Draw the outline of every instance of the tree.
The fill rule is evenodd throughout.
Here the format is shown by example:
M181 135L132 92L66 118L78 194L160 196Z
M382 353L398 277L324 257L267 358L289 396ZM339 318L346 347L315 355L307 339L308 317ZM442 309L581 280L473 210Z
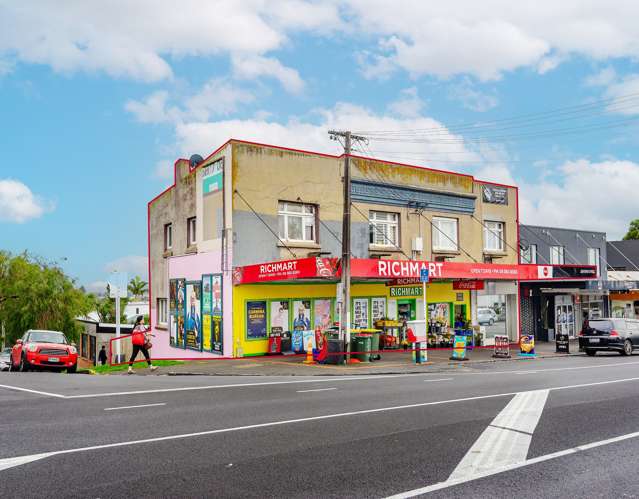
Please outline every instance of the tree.
M634 219L636 220L631 221L629 225L629 228L627 233L623 238L623 240L639 240L639 219Z
M148 284L147 282L142 280L139 276L135 276L128 284L128 290L131 295L136 298L140 298L145 294L147 290Z
M113 324L116 323L115 304L115 299L109 297L108 291L105 296L99 297L90 294L90 299L92 304L92 308L98 315L100 322ZM124 313L125 308L128 302L126 298L121 298L120 313L120 321L123 325L127 323L127 319Z
M36 258L26 253L14 256L6 252L0 252L0 296L5 298L0 306L0 320L5 326L6 341L9 345L22 335L27 329L50 329L64 332L71 341L77 341L81 329L75 318L86 314L91 308L91 301L59 267Z

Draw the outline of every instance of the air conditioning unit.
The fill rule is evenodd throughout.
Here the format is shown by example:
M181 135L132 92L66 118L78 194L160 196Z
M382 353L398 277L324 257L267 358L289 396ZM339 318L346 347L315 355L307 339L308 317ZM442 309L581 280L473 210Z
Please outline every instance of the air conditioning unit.
M421 237L417 237L412 239L411 244L412 242L412 251L421 252L423 251L423 238Z

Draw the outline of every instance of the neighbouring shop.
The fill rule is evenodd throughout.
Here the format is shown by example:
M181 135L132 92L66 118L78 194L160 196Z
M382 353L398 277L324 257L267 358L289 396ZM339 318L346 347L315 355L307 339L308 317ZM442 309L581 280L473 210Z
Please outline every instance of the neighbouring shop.
M613 317L622 318L639 319L639 290L630 290L632 291L610 293L610 297L611 313Z

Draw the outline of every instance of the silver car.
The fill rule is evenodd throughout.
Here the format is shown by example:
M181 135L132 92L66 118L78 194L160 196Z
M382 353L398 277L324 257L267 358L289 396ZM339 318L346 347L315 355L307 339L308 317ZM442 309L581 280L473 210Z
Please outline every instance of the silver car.
M10 368L10 358L11 348L5 348L0 351L0 371L8 371Z

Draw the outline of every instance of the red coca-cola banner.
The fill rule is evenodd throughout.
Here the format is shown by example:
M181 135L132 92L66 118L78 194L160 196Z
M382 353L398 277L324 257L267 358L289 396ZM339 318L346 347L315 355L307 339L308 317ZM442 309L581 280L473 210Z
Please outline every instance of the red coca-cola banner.
M453 290L484 290L484 281L478 280L464 280L460 281L453 281Z

